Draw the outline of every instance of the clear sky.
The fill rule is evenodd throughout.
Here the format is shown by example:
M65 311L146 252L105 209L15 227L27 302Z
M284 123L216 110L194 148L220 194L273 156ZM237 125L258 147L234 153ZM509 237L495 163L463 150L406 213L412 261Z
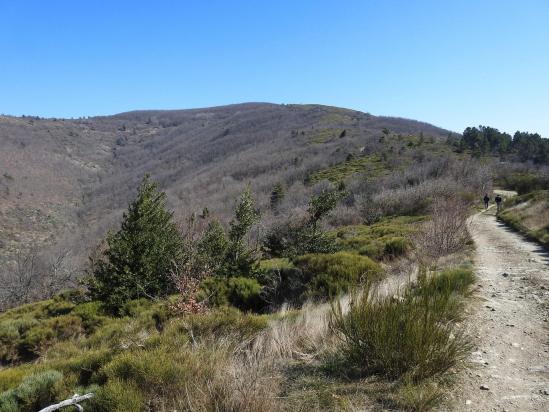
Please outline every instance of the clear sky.
M250 101L264 101L278 103L317 103L352 108L376 114L415 118L459 132L469 125L489 125L511 132L518 130L538 131L549 138L549 0L543 0L420 0L334 1L312 0L191 0L169 1L0 0L0 114L75 117L119 112L138 109L169 109L202 107Z

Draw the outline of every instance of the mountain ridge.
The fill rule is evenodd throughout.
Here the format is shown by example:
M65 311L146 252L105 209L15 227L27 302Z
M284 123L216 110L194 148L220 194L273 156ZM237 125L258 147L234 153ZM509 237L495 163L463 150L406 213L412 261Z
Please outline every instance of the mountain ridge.
M311 173L343 163L350 156L360 156L379 152L385 146L378 140L386 135L425 135L442 142L451 132L429 124L407 119L377 116L354 110L321 105L284 105L251 102L208 108L173 110L138 110L111 115L77 119L40 119L33 117L0 116L0 226L0 260L10 260L21 245L38 247L55 244L60 238L72 237L65 244L85 243L87 248L114 225L144 174L149 172L168 194L170 205L179 217L206 207L223 218L228 215L235 197L247 183L260 198L259 205L266 206L269 191L276 182L283 182L288 188L301 186Z

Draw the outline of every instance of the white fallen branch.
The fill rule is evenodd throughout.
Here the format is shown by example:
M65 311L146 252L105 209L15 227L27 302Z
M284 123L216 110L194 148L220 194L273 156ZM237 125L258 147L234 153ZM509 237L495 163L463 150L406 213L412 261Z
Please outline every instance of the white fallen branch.
M76 394L71 398L63 401L57 404L52 405L42 409L38 412L48 412L55 411L67 406L75 406L79 411L83 411L83 407L79 403L83 401L94 397L94 393L88 393L90 394L80 395Z

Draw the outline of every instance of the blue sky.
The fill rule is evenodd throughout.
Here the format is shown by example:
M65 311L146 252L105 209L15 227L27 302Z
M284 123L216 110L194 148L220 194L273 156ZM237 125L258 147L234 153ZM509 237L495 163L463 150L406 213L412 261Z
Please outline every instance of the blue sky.
M108 114L137 109L166 109L202 107L250 101L265 101L277 103L317 103L352 108L376 114L415 118L457 131L469 125L489 125L511 132L519 130L538 131L549 138L549 1L465 0L411 1L324 1L320 0L190 1L32 1L0 0L0 114L70 117Z

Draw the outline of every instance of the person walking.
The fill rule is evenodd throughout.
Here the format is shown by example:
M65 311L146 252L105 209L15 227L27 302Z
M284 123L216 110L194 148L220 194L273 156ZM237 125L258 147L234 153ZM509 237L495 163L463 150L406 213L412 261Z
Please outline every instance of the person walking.
M488 209L490 198L487 193L484 195L483 202L484 200L485 209Z
M502 203L503 199L502 198L498 193L495 198L495 202L497 207L497 212L498 214L501 210L502 206Z

